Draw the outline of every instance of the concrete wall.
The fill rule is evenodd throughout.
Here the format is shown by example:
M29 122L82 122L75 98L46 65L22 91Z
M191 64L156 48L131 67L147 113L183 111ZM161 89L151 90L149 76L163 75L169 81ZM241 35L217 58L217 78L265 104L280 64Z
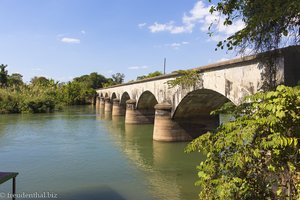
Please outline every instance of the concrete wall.
M174 73L153 78L124 84L97 90L99 96L121 99L122 95L126 92L128 93L131 99L135 99L137 103L144 92L149 91L154 95L158 103L167 102L172 105L172 115L173 115L177 107L184 98L192 91L203 89L209 89L223 95L235 104L239 104L245 96L256 93L262 86L263 82L262 74L264 70L263 64L259 63L258 58L260 56L249 56L241 58L234 59L196 68L201 72L201 77L196 86L189 88L183 88L179 86L172 88L168 88L167 81L175 78L178 74ZM284 83L291 86L296 85L299 80L300 82L300 46L292 46L280 50L281 57L278 60L279 69L277 73L277 79L278 83Z
M206 89L214 91L224 96L234 103L239 104L244 96L256 93L261 86L261 75L262 69L258 68L259 64L256 59L253 57L245 59L239 59L218 63L200 68L201 73L201 77L195 87L183 88L180 85L173 88L169 88L166 81L174 79L177 75L173 74L158 77L146 80L134 82L97 90L99 96L107 96L111 98L115 95L117 98L121 99L122 95L126 92L128 93L131 99L135 99L138 103L142 94L147 91L151 92L155 97L158 103L167 102L172 105L172 115L173 115L177 107L183 99L185 97L191 92L197 90Z
M258 61L265 56L262 54L257 56L249 56L241 58L213 64L196 68L200 73L200 77L196 84L192 87L185 88L181 86L177 86L172 88L168 87L167 81L175 79L180 74L174 73L152 78L114 86L97 90L98 97L105 97L105 103L103 106L104 99L98 101L99 108L107 111L105 116L112 112L115 115L124 115L126 109L125 123L130 124L154 123L153 139L161 141L184 141L189 140L198 136L217 127L219 123L219 116L210 116L210 112L218 108L226 102L230 101L236 104L240 104L244 97L255 93L263 88L265 77L264 75L267 71L263 63ZM300 79L300 46L290 47L280 50L280 57L276 60L277 70L276 76L277 84L284 83L288 85L295 85ZM115 98L114 106L110 106ZM116 101L120 104L115 105Z

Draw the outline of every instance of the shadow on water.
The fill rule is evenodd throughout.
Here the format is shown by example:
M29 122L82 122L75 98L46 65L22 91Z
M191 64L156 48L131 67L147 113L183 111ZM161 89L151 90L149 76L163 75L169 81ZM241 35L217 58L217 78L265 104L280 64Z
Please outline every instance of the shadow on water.
M136 167L142 171L143 177L147 182L152 194L158 199L198 199L198 188L194 187L194 183L197 179L196 165L200 162L198 161L204 159L203 155L198 153L188 154L184 153L184 149L188 142L181 142L173 143L153 141L153 124L141 125L124 124L124 118L114 117L106 127L109 131L111 136L115 142L115 143Z
M89 189L77 190L74 192L69 192L58 196L58 199L69 200L112 200L126 200L125 198L120 195L120 194L109 187L107 186L103 186L99 188Z

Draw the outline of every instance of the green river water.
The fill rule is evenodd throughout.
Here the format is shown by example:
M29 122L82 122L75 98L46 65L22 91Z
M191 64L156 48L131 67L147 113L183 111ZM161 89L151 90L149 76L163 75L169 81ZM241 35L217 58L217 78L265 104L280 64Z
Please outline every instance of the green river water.
M103 199L113 200L164 199L171 200L184 199L188 200L197 199L199 188L194 186L197 176L196 165L204 158L196 153L186 155L183 151L187 143L171 143L157 142L152 140L153 125L124 125L124 118L106 118L98 113L90 105L66 108L65 111L48 114L22 114L0 115L0 171L14 171L19 172L17 179L17 194L21 199L26 194L45 196L30 196L25 199L41 199L45 197L61 199L74 200L80 199L84 200ZM11 180L0 186L0 198L6 199L7 195L11 192Z

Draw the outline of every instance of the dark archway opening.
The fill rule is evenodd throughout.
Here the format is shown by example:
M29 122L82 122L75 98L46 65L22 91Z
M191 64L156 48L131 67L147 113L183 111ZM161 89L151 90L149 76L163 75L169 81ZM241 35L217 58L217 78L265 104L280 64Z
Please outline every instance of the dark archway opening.
M111 101L112 100L118 97L116 95L114 92L111 97Z
M143 92L138 101L137 106L137 110L150 121L153 123L154 121L155 111L154 106L159 103L158 102L153 94L149 91L144 91L146 92Z
M126 92L124 92L121 97L120 102L120 106L125 109L126 109L126 101L130 99L130 97L128 93Z
M217 128L219 124L219 116L214 115L210 115L211 111L213 111L221 107L225 103L231 101L223 95L219 93L212 90L204 89L200 89L202 90L197 90L189 93L180 103L177 108L173 116L173 120L177 122L184 130L194 138L195 138L208 131L211 131Z

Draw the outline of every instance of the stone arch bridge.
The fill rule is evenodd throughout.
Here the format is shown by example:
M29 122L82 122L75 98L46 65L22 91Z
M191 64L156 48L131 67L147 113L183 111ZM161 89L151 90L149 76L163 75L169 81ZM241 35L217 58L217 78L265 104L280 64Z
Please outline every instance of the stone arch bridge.
M200 77L197 83L192 87L186 88L179 86L169 88L166 82L176 78L179 74L173 73L147 79L104 88L97 90L96 108L106 115L119 116L125 116L125 124L141 124L154 123L153 139L160 141L185 141L190 140L209 130L216 128L219 124L219 116L211 116L210 112L220 107L226 102L230 101L235 104L239 104L245 96L253 94L260 90L263 83L263 78L262 74L265 70L264 65L260 62L259 56L249 56L241 58L230 60L196 68L200 73ZM296 85L300 78L300 46L292 46L280 50L280 58L276 61L278 70L277 69L276 78L278 84L283 83L287 85Z

